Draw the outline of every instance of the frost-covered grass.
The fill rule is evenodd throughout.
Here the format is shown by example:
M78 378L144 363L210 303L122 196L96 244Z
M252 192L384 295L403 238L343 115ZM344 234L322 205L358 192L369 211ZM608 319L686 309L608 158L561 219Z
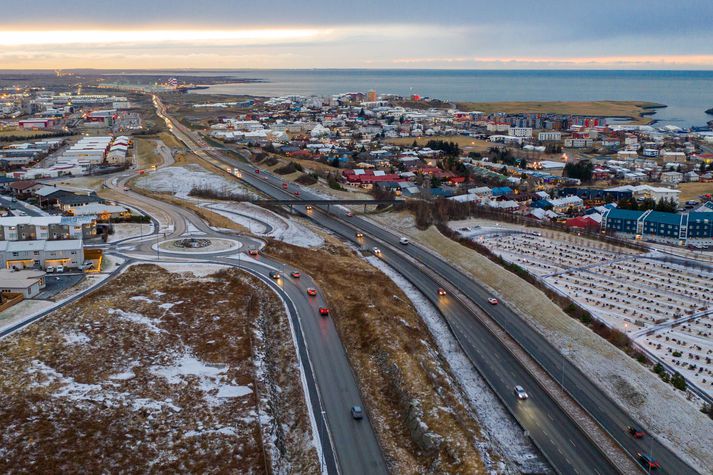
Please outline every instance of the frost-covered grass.
M291 337L278 331L287 319L280 302L258 279L223 267L176 264L170 272L154 265L135 265L107 285L0 343L0 472L67 473L92 473L132 471L266 473L277 467L295 467L300 473L313 473L318 464L302 394ZM265 353L261 364L268 368L264 376L280 382L280 393L266 391L264 381L254 375L253 353ZM270 315L269 338L256 344L251 336L259 314ZM289 427L288 437L276 438L274 443L260 434L276 433L274 427ZM270 424L256 416L263 412Z
M138 187L152 192L165 193L171 193L182 199L186 199L193 188L209 188L224 193L249 193L246 189L238 182L213 173L196 164L187 164L182 166L174 166L161 168L156 171L140 176L134 184Z

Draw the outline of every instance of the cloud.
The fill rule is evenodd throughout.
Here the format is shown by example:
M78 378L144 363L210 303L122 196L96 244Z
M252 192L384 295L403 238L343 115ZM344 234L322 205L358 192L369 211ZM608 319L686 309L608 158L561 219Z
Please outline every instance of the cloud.
M634 55L586 57L481 57L458 56L397 58L392 61L394 65L421 66L446 65L464 67L498 66L517 67L541 67L556 68L579 67L670 67L695 67L703 69L713 69L713 54L685 54L683 55Z

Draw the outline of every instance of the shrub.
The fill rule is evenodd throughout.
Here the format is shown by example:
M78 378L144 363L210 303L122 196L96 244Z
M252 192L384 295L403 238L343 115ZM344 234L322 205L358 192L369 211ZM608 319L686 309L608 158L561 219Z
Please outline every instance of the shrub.
M675 388L680 390L682 391L686 391L687 387L685 379L680 373L676 372L672 377L671 379L671 383Z

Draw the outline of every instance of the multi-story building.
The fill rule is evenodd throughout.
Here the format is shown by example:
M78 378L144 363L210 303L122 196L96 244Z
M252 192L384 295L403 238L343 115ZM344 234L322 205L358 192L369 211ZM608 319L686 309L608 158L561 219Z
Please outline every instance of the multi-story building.
M660 212L651 210L643 211L638 211L619 209L615 208L604 212L602 220L602 229L611 234L617 234L638 239L649 240L680 245L691 245L703 247L713 247L713 220L707 212L693 212L681 214Z
M549 131L545 132L538 132L538 140L541 142L556 142L561 141L562 137L561 132L555 131Z
M44 268L51 266L79 267L84 263L83 239L96 235L96 224L93 216L73 217L49 216L37 217L19 216L0 218L0 268L16 269L33 268Z

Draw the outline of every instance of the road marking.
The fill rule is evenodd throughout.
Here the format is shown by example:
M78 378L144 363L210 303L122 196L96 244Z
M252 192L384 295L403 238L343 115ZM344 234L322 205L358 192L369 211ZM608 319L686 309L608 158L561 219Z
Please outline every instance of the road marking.
M576 445L572 439L569 439L571 443L575 448L576 446Z

